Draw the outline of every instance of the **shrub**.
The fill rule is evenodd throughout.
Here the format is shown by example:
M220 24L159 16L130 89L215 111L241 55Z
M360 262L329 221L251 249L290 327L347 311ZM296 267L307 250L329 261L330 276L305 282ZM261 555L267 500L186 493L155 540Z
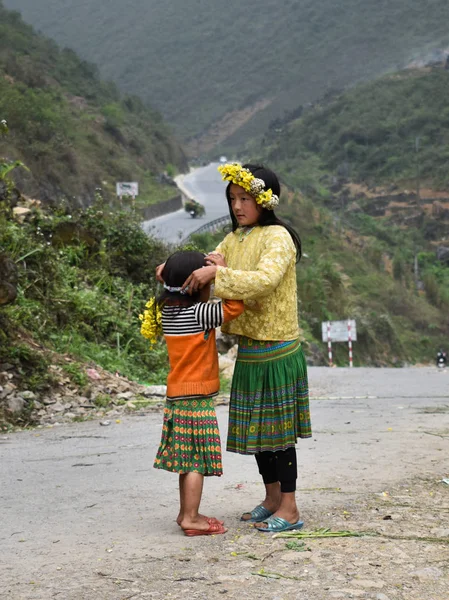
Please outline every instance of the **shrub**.
M37 388L39 379L44 383L48 380L44 375L46 363L34 364L17 338L18 334L31 338L56 350L78 357L79 361L66 369L72 380L82 387L87 381L80 361L93 360L105 368L142 381L160 382L165 377L167 365L165 346L159 343L151 352L140 332L139 314L148 298L155 293L155 267L166 258L168 251L162 243L146 236L141 228L137 218L133 214L112 212L101 202L90 208L67 214L65 209L37 211L24 223L20 224L0 213L0 251L6 251L18 266L18 295L15 304L1 310L3 360L21 364L28 387ZM67 237L61 235L61 225L70 224Z

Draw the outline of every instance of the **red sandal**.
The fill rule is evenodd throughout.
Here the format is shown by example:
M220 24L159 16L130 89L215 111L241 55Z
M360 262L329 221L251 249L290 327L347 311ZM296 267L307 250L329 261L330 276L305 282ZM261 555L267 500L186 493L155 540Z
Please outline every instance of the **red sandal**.
M187 536L195 536L224 534L229 530L218 523L209 523L209 527L207 530L195 529L185 529L183 533Z

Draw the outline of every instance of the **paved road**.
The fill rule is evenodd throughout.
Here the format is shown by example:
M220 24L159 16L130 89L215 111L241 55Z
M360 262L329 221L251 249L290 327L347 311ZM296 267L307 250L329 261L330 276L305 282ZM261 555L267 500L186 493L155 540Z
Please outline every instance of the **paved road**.
M188 196L192 197L205 206L206 213L203 217L193 219L182 209L172 213L144 222L143 227L146 232L172 243L178 242L203 225L208 222L228 214L227 205L224 192L225 184L217 170L218 163L212 163L206 167L196 169L189 174L177 179L178 183Z
M145 556L167 557L187 547L198 548L198 540L189 540L181 535L174 521L177 509L177 478L172 474L152 469L152 461L160 439L161 414L130 415L106 428L94 421L0 436L0 599L111 598L103 595L57 595L57 590L62 581L74 591L79 584L79 569L93 572L108 560L109 568L115 559L145 561ZM324 515L342 499L369 491L381 492L394 482L411 480L415 475L438 477L447 476L449 448L449 375L432 368L412 369L332 369L310 368L314 437L298 443L300 470L298 500L305 521L315 511ZM225 518L232 536L238 532L240 511L249 509L261 499L263 490L252 458L224 453L225 476L206 480L203 511ZM226 431L226 407L219 407L218 413L223 439ZM325 492L339 487L342 494Z

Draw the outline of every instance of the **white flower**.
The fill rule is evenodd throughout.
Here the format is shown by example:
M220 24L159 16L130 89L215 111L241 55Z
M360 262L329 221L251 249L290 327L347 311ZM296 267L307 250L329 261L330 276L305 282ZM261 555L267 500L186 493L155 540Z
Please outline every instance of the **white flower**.
M262 180L258 178L254 178L250 183L250 192L252 196L257 196L264 190L265 186L265 182Z

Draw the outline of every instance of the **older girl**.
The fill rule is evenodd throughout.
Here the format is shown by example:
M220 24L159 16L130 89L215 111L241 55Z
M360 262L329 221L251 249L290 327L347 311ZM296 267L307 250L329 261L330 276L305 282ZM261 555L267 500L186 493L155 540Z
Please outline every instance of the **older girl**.
M223 326L223 331L239 335L239 350L232 384L227 445L227 451L254 455L265 486L265 497L261 504L241 516L242 520L253 522L261 532L278 532L302 527L295 496L297 475L296 440L311 436L306 362L300 345L297 306L296 263L301 258L301 244L297 233L288 225L275 216L274 209L279 204L280 186L277 176L270 170L258 165L232 163L218 167L223 179L227 181L226 196L232 221L232 231L208 258L209 266L194 271L184 284L192 294L215 279L215 294L219 297L244 300L245 312L232 322Z

